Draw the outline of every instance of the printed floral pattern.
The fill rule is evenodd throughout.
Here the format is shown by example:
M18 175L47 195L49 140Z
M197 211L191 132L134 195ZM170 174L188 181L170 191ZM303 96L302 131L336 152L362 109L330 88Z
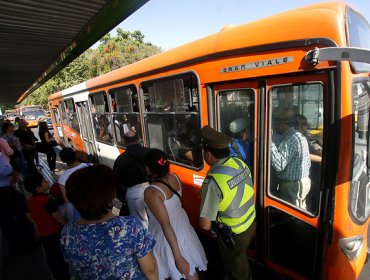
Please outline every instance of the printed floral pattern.
M140 268L137 259L142 257L152 250L155 244L153 236L145 229L137 218L132 216L126 217L115 217L108 221L103 223L84 225L75 223L71 223L64 227L61 238L61 247L66 261L70 263L79 274L82 279L146 279Z

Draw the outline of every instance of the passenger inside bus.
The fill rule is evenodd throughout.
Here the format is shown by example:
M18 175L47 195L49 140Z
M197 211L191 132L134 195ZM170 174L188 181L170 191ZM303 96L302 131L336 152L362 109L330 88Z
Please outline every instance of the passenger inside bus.
M276 175L278 183L278 196L282 199L305 210L307 209L306 200L311 187L311 181L309 177L309 173L311 165L309 154L309 149L307 140L301 133L294 129L295 117L293 110L287 110L274 114L273 119L275 123L275 130L280 136L279 144L273 141L271 144L271 160L272 168L276 171Z
M307 197L307 209L313 213L317 213L318 209L318 204L314 202L319 201L320 191L321 164L322 156L322 146L318 138L311 134L308 130L309 125L306 116L298 114L296 117L296 130L300 132L307 140L308 143L311 162L310 174L311 184L311 189Z
M124 135L131 130L137 132L141 142L142 137L141 136L141 126L138 120L138 115L126 114L118 114L113 116L115 133L118 145L122 146L126 146L127 144L124 139Z
M282 86L273 87L270 92L272 108L272 141L278 150L281 143L286 143L286 135L280 131L281 125L280 115L285 115L288 111L292 116L291 123L287 122L296 133L298 139L304 139L308 146L308 160L301 161L296 168L291 168L292 176L294 171L297 175L301 173L308 173L311 184L310 190L306 198L306 208L301 208L317 215L320 201L321 160L324 113L323 108L323 88L321 84L317 83ZM277 169L273 162L274 150L271 148L270 155L271 162L270 177L270 194L279 198L282 198L280 193L281 189L279 184L282 177L282 172ZM290 144L285 150L300 150L303 142L299 141L300 142ZM286 201L295 205L297 204L283 198ZM311 165L307 169L307 161ZM290 160L287 156L286 163Z
M303 115L297 114L296 117L296 125L295 127L297 131L301 132L302 135L307 139L309 147L311 161L316 162L321 162L322 150L322 146L319 140L312 135L308 130L308 123L307 118Z
M253 153L254 131L254 120L255 114L254 91L250 89L239 89L237 90L227 90L220 92L220 123L219 125L221 132L227 134L232 138L232 142L229 144L230 156L241 158L246 163L253 174Z
M186 119L181 123L186 125L182 132L178 138L178 156L179 160L185 161L189 165L197 167L201 165L202 157L201 158L202 153L200 145L201 141L199 133L200 129L199 122L200 124L199 115L197 114L186 115ZM196 111L195 105L191 108L188 109L192 111Z
M229 128L230 131L233 135L232 142L229 144L230 154L231 157L237 157L243 160L247 164L250 169L252 168L253 156L253 151L252 138L250 134L250 128L248 122L242 118L238 118L230 123Z
M108 119L105 115L103 115L96 117L98 118L97 123L97 139L104 142L108 142L111 141L112 138L111 127L110 123Z

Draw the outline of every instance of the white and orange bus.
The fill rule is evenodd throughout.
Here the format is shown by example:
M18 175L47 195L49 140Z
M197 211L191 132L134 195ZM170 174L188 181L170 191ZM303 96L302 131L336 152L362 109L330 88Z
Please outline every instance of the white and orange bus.
M117 156L126 149L122 135L129 129L135 129L143 140L144 146L162 148L172 162L172 171L178 174L183 184L183 204L194 227L198 229L201 184L209 168L203 159L200 137L201 127L207 124L222 132L230 134L229 125L233 120L242 118L247 125L253 146L253 172L258 228L254 246L247 252L250 259L261 266L287 278L300 279L357 279L367 257L367 234L370 210L369 165L369 122L370 70L369 63L370 27L365 18L353 8L342 2L317 4L293 10L239 26L223 28L220 32L103 75L49 96L49 104L55 128L62 144L72 146L91 160L112 166ZM301 209L280 197L275 184L275 174L271 166L271 149L274 112L277 108L292 111L306 118L310 140L320 146L319 161L312 162L310 172L311 190L307 199L307 209ZM185 155L190 151L194 155L192 159Z

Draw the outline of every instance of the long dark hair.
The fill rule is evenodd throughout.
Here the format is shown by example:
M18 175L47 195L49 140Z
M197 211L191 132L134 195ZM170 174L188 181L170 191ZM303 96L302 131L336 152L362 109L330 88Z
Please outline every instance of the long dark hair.
M165 154L162 150L158 149L152 149L147 152L147 154L145 158L145 162L148 168L150 169L151 173L157 177L162 177L166 175L169 171L170 163L167 158Z
M46 122L45 121L41 121L40 123L39 121L39 135L43 135L45 132L49 132L49 130Z
M13 127L15 126L11 123L6 122L2 125L1 130L2 128L2 135L5 135L6 134L9 127Z

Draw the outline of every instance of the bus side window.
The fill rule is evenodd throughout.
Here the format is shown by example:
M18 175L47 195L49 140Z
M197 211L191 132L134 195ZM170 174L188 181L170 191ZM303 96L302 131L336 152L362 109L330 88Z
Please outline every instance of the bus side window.
M195 75L191 74L186 74L181 76L144 83L141 88L144 98L145 110L144 114L148 141L150 147L162 149L172 161L198 168L202 166L202 152L200 148L200 125L199 102L198 84Z
M73 129L79 133L80 133L80 128L76 110L74 101L72 100L74 99L67 99L65 102L65 112L64 119L66 123L70 125Z
M111 90L110 93L112 110L113 124L113 129L117 141L117 145L125 147L126 145L123 137L125 133L131 130L135 130L140 140L142 139L142 131L140 119L139 115L138 98L136 87L132 86L129 86Z
M96 139L99 141L111 144L113 143L113 139L112 126L110 122L109 109L107 98L104 92L94 93L94 94L90 95L90 99L91 109L95 130Z
M219 118L219 125L221 132L230 135L232 138L232 142L229 146L230 152L230 156L238 157L246 163L253 174L254 167L253 164L254 128L254 118L255 114L254 105L254 99L255 93L253 89L235 89L233 90L219 91L219 108L220 113Z
M298 207L308 211L316 215L318 212L320 197L321 166L323 143L322 144L323 131L323 86L319 83L301 85L273 87L270 92L272 108L272 132L273 130L271 151L270 194ZM298 197L296 193L286 192L296 183L301 186L303 190Z

